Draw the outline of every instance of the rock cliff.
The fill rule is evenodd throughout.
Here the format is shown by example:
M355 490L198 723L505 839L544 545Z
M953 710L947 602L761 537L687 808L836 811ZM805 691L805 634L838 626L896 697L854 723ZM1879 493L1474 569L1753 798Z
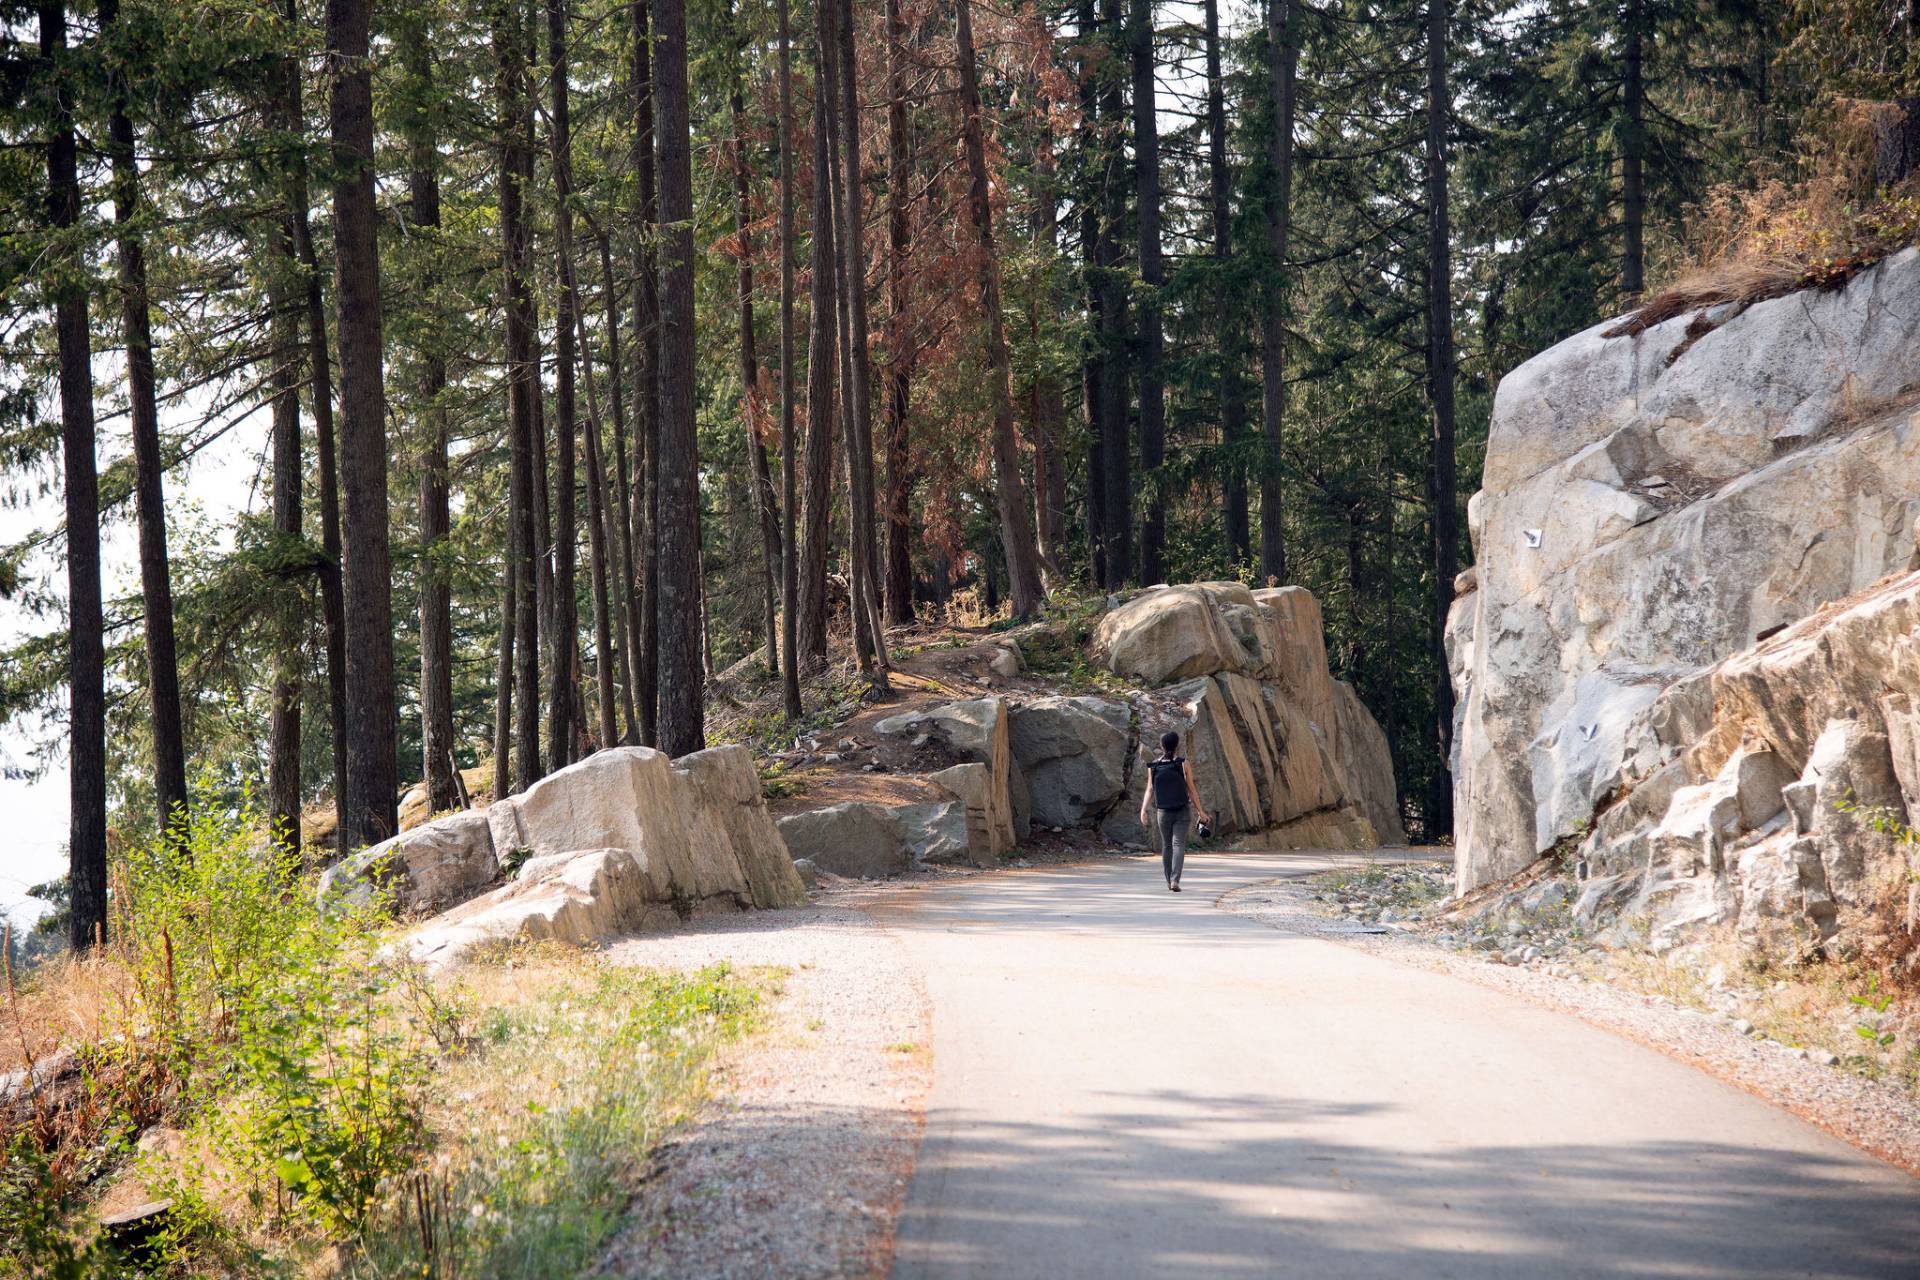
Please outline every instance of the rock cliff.
M1695 922L1791 913L1830 937L1834 896L1855 895L1864 849L1854 822L1834 808L1848 789L1857 801L1911 809L1916 796L1894 785L1894 756L1912 736L1914 581L1914 529L1920 490L1920 255L1908 249L1831 292L1816 291L1674 319L1631 337L1607 337L1605 325L1567 340L1508 375L1497 394L1482 488L1468 508L1477 564L1458 581L1448 645L1459 703L1454 762L1458 885L1466 891L1514 873L1560 842L1580 845L1591 878L1581 899L1588 916L1634 917L1665 933Z

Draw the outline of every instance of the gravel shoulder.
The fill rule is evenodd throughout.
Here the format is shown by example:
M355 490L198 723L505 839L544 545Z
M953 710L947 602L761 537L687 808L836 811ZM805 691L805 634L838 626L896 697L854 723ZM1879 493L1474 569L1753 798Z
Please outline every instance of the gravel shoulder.
M1743 1034L1704 1012L1579 975L1562 966L1515 966L1490 962L1484 953L1453 950L1400 925L1367 924L1326 914L1302 880L1314 871L1272 879L1230 890L1217 901L1221 909L1250 917L1278 929L1337 941L1383 957L1456 977L1571 1015L1664 1053L1787 1110L1831 1134L1920 1177L1920 1104L1896 1086L1855 1076L1811 1060L1782 1045ZM1362 867L1367 859L1352 856L1343 865Z
M653 968L696 968L724 961L738 968L765 966L783 971L762 1028L727 1053L715 1071L711 1100L695 1124L662 1152L651 1180L600 1270L608 1276L685 1278L879 1276L890 1266L893 1232L922 1128L931 1073L926 996L899 942L859 907L859 890L841 890L791 910L705 917L672 932L622 940L608 948L611 960Z

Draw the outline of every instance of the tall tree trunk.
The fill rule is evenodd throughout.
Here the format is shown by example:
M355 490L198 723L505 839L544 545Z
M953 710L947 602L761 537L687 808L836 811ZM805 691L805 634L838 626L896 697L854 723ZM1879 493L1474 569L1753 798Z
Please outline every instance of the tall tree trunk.
M1032 616L1044 601L1030 509L1020 467L1011 406L1010 370L1001 307L1000 272L992 221L970 0L958 0L956 22L965 150L971 180L968 209L979 252L978 272L982 306L988 322L988 375L993 406L992 446L998 512L1007 564L1013 612L1017 618Z
M122 68L111 72L109 135L128 384L129 412L135 467L135 489L156 807L162 832L182 816L188 800L184 738L162 488L163 464L160 453L144 244L138 225L140 198L134 126L127 112L128 89ZM118 22L119 0L99 0L98 19L103 33L113 32Z
M1222 439L1231 456L1222 481L1226 508L1224 522L1229 557L1236 567L1245 563L1250 551L1250 528L1246 474L1236 449L1246 432L1246 404L1241 370L1242 348L1226 282L1231 254L1231 179L1227 137L1218 0L1205 0L1207 115L1211 215L1215 257L1219 265L1215 329L1220 367L1218 390Z
M493 795L495 800L506 799L514 790L512 773L514 685L516 674L516 636L519 605L519 557L515 550L518 539L518 511L512 498L510 484L508 550L503 568L500 627L497 653L495 710L493 740Z
M698 467L694 414L694 301L693 219L687 37L683 0L656 0L659 31L657 66L659 204L662 227L659 452L660 585L659 592L660 677L659 746L675 758L705 747Z
M618 292L615 287L609 237L603 229L598 235L608 342L609 387L613 421L614 479L616 495L617 536L621 608L619 640L625 675L622 696L627 729L622 741L632 744L640 742L640 728L635 701L640 669L636 653L640 631L639 597L635 582L633 507L623 388L623 363L618 321Z
M1121 136L1125 127L1122 79L1114 70L1104 69L1099 109L1103 123L1102 208L1098 251L1102 292L1098 329L1104 355L1099 403L1104 415L1100 433L1104 474L1106 565L1109 586L1122 586L1133 574L1132 517L1132 447L1128 432L1129 400L1126 358L1126 295L1121 276L1121 254L1118 238L1126 220L1126 197L1123 179L1124 153ZM1120 0L1102 0L1101 22L1110 40L1123 24Z
M1266 194L1266 247L1268 259L1262 310L1262 407L1263 457L1260 470L1261 510L1261 575L1268 580L1284 584L1287 579L1280 466L1286 395L1285 385L1287 261L1290 228L1295 100L1295 77L1299 47L1297 0L1267 0L1268 69L1271 121L1267 152L1269 186Z
M888 291L885 452L886 567L883 575L886 620L892 625L909 625L914 621L910 495L912 480L909 426L913 356L908 314L907 260L910 247L908 192L911 168L906 109L906 57L907 29L900 0L886 0L888 107L888 178L887 187L888 243L887 271Z
M534 504L533 416L536 387L523 196L532 165L522 125L528 91L525 36L513 0L497 0L491 35L496 59L499 148L498 188L507 371L509 467L507 529L509 603L503 611L502 661L511 661L511 678L503 683L511 692L513 790L524 790L540 777L538 609ZM509 793L496 790L496 800Z
M839 82L843 138L844 184L839 241L850 325L849 361L852 375L848 438L850 487L853 493L849 532L853 571L863 587L856 597L871 633L878 688L886 689L889 662L879 604L880 592L879 554L875 528L875 487L872 434L870 333L866 289L866 267L858 90L859 80L853 26L853 0L838 0Z
M598 691L599 747L613 746L619 739L618 720L619 698L615 671L617 659L613 641L613 611L610 601L610 552L607 527L607 486L602 445L604 430L590 343L583 310L576 312L575 321L587 391L589 429L585 441L588 505L589 560L595 643L595 674Z
M634 637L638 671L637 701L641 743L653 746L657 741L659 614L658 482L660 374L659 292L655 238L658 230L655 145L653 45L650 0L633 0L630 10L634 39L631 77L634 97L633 165L636 176L636 263L634 427L635 489L633 590L637 593L640 624Z
M573 268L571 136L566 0L546 0L550 99L550 140L554 195L555 250L559 283L555 325L556 366L555 403L554 578L555 602L550 664L554 673L549 690L548 736L552 767L559 768L572 762L577 728L573 716L575 693L573 676L578 644L577 548L578 536L576 508L577 479L576 324L579 302Z
M733 31L735 67L730 103L734 132L735 197L739 255L737 273L740 372L742 383L742 416L762 544L762 615L768 670L779 671L779 639L777 631L775 593L781 555L778 502L773 487L762 424L765 416L758 392L759 367L754 318L753 246L748 124L745 102L747 43L743 34ZM736 23L730 0L726 14L731 28Z
M1036 540L1044 583L1050 591L1063 587L1066 488L1061 444L1065 428L1065 393L1050 363L1043 363L1036 371L1031 388L1030 418L1033 432L1033 476ZM1055 180L1054 141L1050 126L1036 159L1037 195L1033 217L1035 238L1049 270L1058 253L1058 210ZM1030 323L1035 350L1040 349L1042 309L1051 310L1058 305L1052 289L1037 291Z
M441 399L447 383L446 358L437 334L429 325L420 355L421 447L418 465L418 515L420 546L420 688L422 767L430 812L450 810L459 804L455 781L450 594L446 562L450 521L447 419ZM431 33L422 19L399 42L410 84L404 126L409 148L411 214L416 229L437 240L441 222L438 153L430 103L434 92Z
M1086 509L1089 550L1094 585L1105 588L1108 584L1104 434L1107 417L1104 402L1108 358L1104 326L1107 283L1102 215L1103 200L1098 175L1104 175L1101 112L1102 94L1095 50L1101 30L1094 0L1079 0L1076 16L1081 50L1078 69L1083 122L1080 134L1083 148L1095 148L1083 166L1087 187L1079 198L1083 275L1087 293L1087 310L1092 330L1083 363L1082 388L1088 447L1086 458Z
M1429 0L1427 19L1426 187L1428 248L1427 299L1427 363L1431 417L1431 515L1433 590L1429 620L1430 661L1434 672L1434 728L1440 764L1434 772L1426 807L1429 841L1452 827L1451 756L1454 701L1444 640L1457 566L1457 515L1454 400L1455 358L1451 305L1451 257L1447 160L1447 0Z
M781 636L783 708L790 723L803 713L799 684L797 616L799 597L797 529L796 402L794 379L795 221L790 0L777 0L779 64L778 68L780 183L779 235L781 260L780 309L780 375L781 379L780 426L782 480Z
M333 796L336 809L335 853L344 855L349 849L349 830L341 815L347 790L346 629L341 573L342 545L337 446L334 425L333 381L322 276L311 230L307 163L303 146L295 149L284 180L295 253L305 273L306 319L311 406L314 419L322 545L321 590L327 660ZM298 59L283 58L280 109L287 129L304 139L302 92ZM300 23L296 0L283 0L281 19L291 31Z
M827 93L816 89L814 111L810 337L809 341L806 463L799 645L803 661L812 670L824 665L827 654L829 515L833 461L835 364L837 360L835 262ZM817 50L821 68L816 84L825 84L826 47Z
M1132 0L1128 35L1132 75L1138 264L1143 293L1138 306L1139 366L1139 441L1142 476L1149 488L1141 528L1139 575L1143 585L1159 582L1165 578L1165 502L1158 483L1158 470L1164 458L1165 400L1162 366L1164 345L1160 293L1166 281L1160 240L1161 194L1155 78L1153 0Z
M845 251L848 228L842 160L840 51L837 37L838 2L817 5L823 72L817 91L826 103L825 119L829 160L827 179L830 185L836 252L834 256L838 377L836 404L843 452L835 466L845 482L848 541L847 603L856 663L860 671L871 678L875 672L873 636L863 597L867 583L858 563L856 456L853 381L851 296L854 292Z
M1628 301L1637 300L1644 289L1644 258L1643 243L1644 209L1643 167L1645 153L1642 0L1626 0L1624 15L1624 61L1622 97L1625 118L1621 129L1623 226L1622 291ZM1429 17L1430 44L1433 19ZM1430 51L1430 90L1432 55Z
M47 143L48 215L66 258L55 293L67 553L70 711L69 938L75 952L104 941L107 918L107 862L104 637L93 392L85 263L71 239L82 213L76 141L66 59L67 29L64 3L54 0L39 5L39 40L43 71L52 82L54 115Z
M337 303L343 410L340 430L343 533L342 585L346 627L348 780L343 820L350 841L372 844L397 833L397 778L388 487L381 335L382 329L374 174L372 93L369 54L371 0L328 0L326 49L331 79L330 124L335 179L333 189Z
M277 223L270 229L271 284L272 410L272 525L276 539L290 546L299 542L302 534L303 469L299 398L300 335L295 284L301 274L291 247L290 228ZM268 816L271 835L297 854L300 849L302 662L300 640L306 629L303 618L285 617L274 655L268 738ZM288 615L295 611L291 598L282 607Z

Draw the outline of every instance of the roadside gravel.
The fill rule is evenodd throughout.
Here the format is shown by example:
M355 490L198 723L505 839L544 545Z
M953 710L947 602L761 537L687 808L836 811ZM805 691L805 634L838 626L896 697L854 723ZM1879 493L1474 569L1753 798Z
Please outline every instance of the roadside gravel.
M1402 927L1371 925L1324 915L1299 878L1291 877L1240 887L1222 896L1217 906L1283 930L1333 939L1390 958L1457 977L1550 1007L1654 1048L1786 1109L1830 1133L1909 1172L1920 1176L1920 1104L1893 1086L1861 1078L1803 1058L1783 1046L1745 1036L1700 1011L1603 983L1537 968L1490 964L1483 953L1452 951ZM1345 865L1362 866L1365 859L1354 858Z
M635 1205L635 1218L612 1245L600 1273L620 1277L826 1277L884 1275L891 1261L893 1230L921 1132L931 1072L926 997L900 943L857 906L858 890L821 894L805 908L701 918L674 932L622 940L608 949L611 960L653 968L696 968L724 961L736 967L773 966L786 970L761 1030L731 1050L717 1067L711 1104L684 1136L661 1153L656 1171Z

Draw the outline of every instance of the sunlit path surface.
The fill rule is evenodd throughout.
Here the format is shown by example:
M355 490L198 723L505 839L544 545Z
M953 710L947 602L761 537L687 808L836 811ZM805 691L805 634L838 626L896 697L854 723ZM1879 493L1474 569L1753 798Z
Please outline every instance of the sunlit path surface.
M1327 864L1309 854L1201 855L1188 859L1183 894L1166 893L1156 858L979 877L899 896L878 909L919 961L933 1006L935 1073L924 1144L899 1226L895 1277L973 1276L1624 1277L1920 1277L1920 1182L1733 1088L1636 1044L1495 992L1318 939L1293 936L1213 907L1219 894L1251 881Z

